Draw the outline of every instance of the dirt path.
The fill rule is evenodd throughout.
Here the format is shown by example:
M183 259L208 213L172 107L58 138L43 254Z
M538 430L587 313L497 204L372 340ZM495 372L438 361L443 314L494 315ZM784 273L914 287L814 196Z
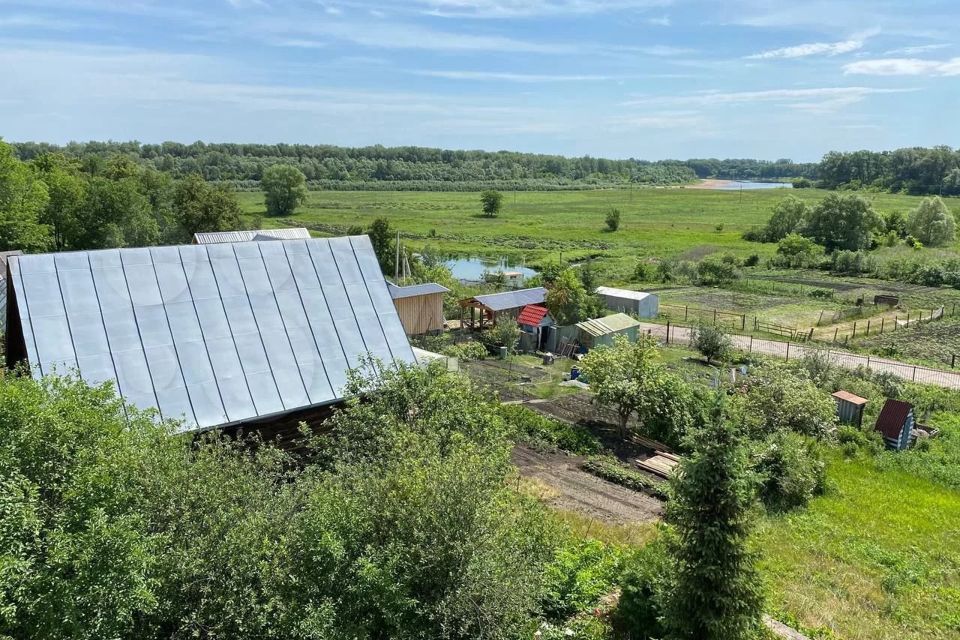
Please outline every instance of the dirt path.
M557 453L546 453L519 446L513 450L512 459L523 477L536 479L549 487L555 494L546 497L546 502L555 507L580 513L604 522L622 524L649 522L658 519L662 512L662 503L654 498L598 478L579 469L580 458Z
M960 389L960 373L917 366L898 361L856 354L839 350L804 346L800 344L754 338L741 335L731 335L734 347L744 351L755 352L787 360L803 357L808 354L825 352L834 364L851 369L866 365L875 371L888 372L908 381L939 386L952 389ZM691 329L687 327L673 326L670 330L670 343L689 344ZM665 338L666 326L641 322L641 331L647 331L659 338Z

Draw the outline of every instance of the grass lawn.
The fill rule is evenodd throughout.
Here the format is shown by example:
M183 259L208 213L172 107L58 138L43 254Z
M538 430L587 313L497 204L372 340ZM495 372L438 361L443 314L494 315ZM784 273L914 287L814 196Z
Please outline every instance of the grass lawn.
M307 202L291 218L263 220L265 226L303 225L321 233L341 233L353 225L367 226L378 217L386 217L416 249L427 246L438 252L523 258L529 263L558 259L561 250L565 261L594 257L601 258L603 268L627 278L637 258L702 254L718 249L744 253L772 254L774 246L746 242L740 237L744 230L764 224L776 203L789 194L782 190L761 190L740 192L671 188L647 188L557 192L517 192L505 194L503 213L496 219L480 217L478 193L426 192L359 192L311 191ZM895 210L908 211L921 201L917 197L887 194L865 194L880 212ZM265 213L263 194L258 192L239 193L248 221ZM614 206L622 211L620 230L612 233L605 231L604 214ZM817 201L829 192L819 190L798 190L792 193L805 200Z
M770 587L772 613L819 632L819 637L837 637L852 640L930 640L960 637L960 492L899 470L880 470L870 461L846 461L833 459L829 471L832 487L828 494L812 502L807 510L765 520L758 537L764 556L762 570Z

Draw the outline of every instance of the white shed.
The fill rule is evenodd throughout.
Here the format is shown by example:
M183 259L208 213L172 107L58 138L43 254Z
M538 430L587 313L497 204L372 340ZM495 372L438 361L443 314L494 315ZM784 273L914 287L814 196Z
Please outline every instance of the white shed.
M644 318L652 318L657 316L659 308L659 301L656 295L644 292L601 286L594 291L602 301L607 309L618 312L632 314Z

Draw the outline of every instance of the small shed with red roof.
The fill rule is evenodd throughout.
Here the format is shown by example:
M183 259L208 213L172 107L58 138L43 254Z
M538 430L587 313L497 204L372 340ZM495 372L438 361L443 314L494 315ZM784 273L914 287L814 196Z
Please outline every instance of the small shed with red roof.
M555 325L554 320L545 306L537 304L529 304L522 308L517 318L517 322L522 330L521 343L525 349L532 350L541 349L544 336L543 328Z
M887 447L896 450L904 450L909 447L911 435L915 422L913 406L907 402L891 399L887 399L876 422L875 430L881 433Z

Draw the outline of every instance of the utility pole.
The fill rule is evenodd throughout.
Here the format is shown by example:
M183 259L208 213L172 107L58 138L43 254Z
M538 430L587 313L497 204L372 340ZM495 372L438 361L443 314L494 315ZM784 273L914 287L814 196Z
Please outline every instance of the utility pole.
M396 248L395 271L395 283L399 284L400 264L400 230L397 231Z

